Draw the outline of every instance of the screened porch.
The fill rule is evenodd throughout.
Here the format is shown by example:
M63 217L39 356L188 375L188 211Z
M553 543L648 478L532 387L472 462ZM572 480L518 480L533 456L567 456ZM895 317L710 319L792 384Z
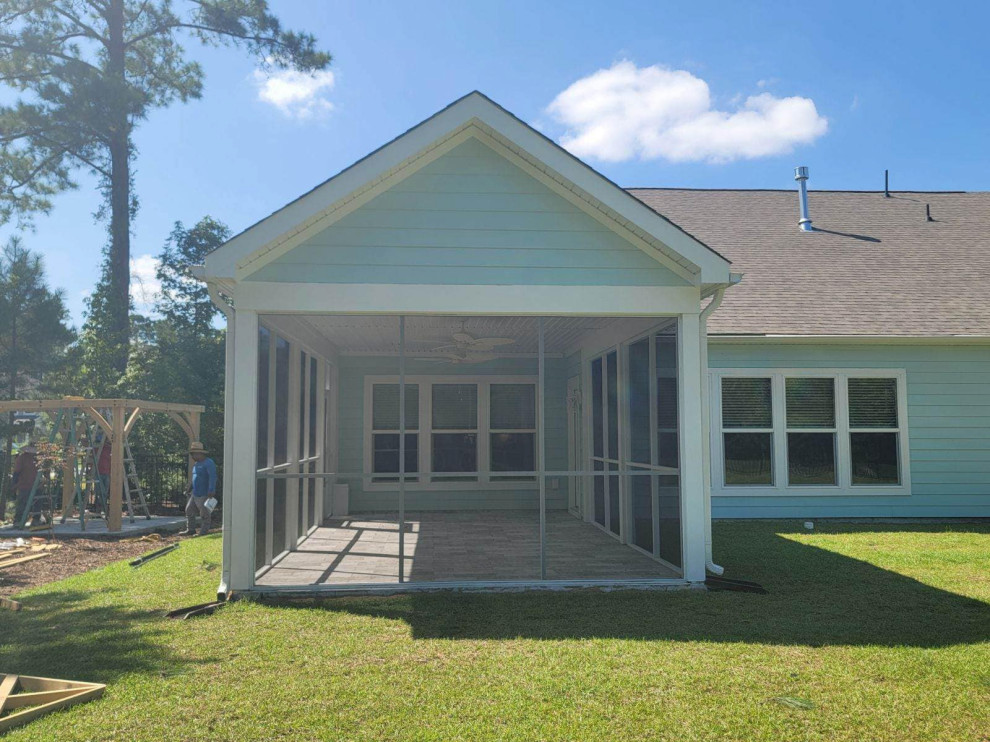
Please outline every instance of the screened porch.
M289 589L537 583L683 582L683 499L681 495L681 320L677 317L488 317L329 315L259 315L257 330L257 466L254 515L255 586L260 589Z

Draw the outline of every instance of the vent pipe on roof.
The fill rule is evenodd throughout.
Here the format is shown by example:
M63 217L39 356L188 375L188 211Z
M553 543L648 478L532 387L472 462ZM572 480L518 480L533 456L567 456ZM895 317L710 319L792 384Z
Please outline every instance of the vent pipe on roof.
M812 221L809 215L807 187L807 181L809 177L809 169L805 166L800 166L795 168L795 180L798 181L799 187L800 214L799 227L801 231L809 232L813 231Z

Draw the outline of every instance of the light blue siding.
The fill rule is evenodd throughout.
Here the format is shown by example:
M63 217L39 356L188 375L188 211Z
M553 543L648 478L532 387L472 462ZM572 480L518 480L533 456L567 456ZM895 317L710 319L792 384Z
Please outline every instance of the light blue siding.
M474 138L463 143L252 275L249 280L285 282L507 285L633 285L684 286L686 281Z
M343 473L362 472L365 439L364 422L364 395L365 377L371 375L396 375L398 370L396 357L344 356L338 360L338 377L339 471ZM406 510L513 509L533 509L535 519L539 504L538 491L535 485L530 489L486 489L479 486L467 487L462 490L432 489L426 491L408 490L406 496ZM545 417L547 470L565 470L567 464L566 367L564 359L547 359ZM407 375L522 376L537 376L537 360L503 359L483 364L461 365L407 362ZM361 479L343 478L350 485L351 512L397 511L397 492L367 489ZM556 488L547 485L547 506L551 509L566 508L566 481L561 479ZM429 414L427 410L420 410L421 415Z
M769 344L728 344L712 342L708 353L711 368L885 368L906 370L912 492L906 496L875 496L867 493L838 497L783 495L771 497L713 497L713 516L734 518L817 517L990 517L990 348L977 346L863 345L852 346Z

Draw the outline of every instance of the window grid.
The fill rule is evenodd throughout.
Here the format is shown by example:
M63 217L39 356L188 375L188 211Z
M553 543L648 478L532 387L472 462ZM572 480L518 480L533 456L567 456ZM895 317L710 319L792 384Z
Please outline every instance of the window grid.
M886 494L909 495L911 490L906 392L906 372L902 369L732 369L711 371L710 382L713 403L711 407L712 421L713 483L721 496L779 495L820 495L839 496L849 494L871 495L881 493ZM793 428L787 427L785 378L804 377L832 377L835 381L836 453L837 485L788 485L787 480L786 433ZM772 447L775 478L773 485L746 486L726 484L723 434L727 432L784 432L784 436L775 434ZM771 378L773 393L773 429L724 428L722 424L722 378ZM898 428L863 428L850 426L848 379L879 378L895 380ZM852 467L851 436L856 433L896 433L898 483L852 484Z

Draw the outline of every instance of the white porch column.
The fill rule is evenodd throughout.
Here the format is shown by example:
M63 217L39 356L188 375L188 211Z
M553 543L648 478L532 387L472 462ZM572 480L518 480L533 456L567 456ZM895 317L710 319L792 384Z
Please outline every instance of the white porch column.
M685 579L694 582L705 581L705 539L706 533L704 491L704 429L701 378L702 359L699 340L700 332L700 318L698 313L681 315L678 336L678 356L680 360L679 376L680 380L679 408L681 413L680 439L681 505L683 544L683 570Z
M234 354L233 405L237 412L237 427L226 431L226 435L232 438L232 448L224 477L230 484L230 491L224 510L229 510L230 530L223 535L229 543L230 577L229 588L240 591L254 585L254 542L257 417L258 314L254 311L239 309L233 314L236 339Z
M222 557L221 582L217 593L225 593L229 588L230 582L231 560L230 548L232 528L231 521L233 510L231 506L233 489L232 484L233 473L232 456L234 433L236 429L234 397L235 351L236 334L232 311L227 313L227 324L225 338L225 376L224 399L224 436L222 496L223 500L222 515Z

